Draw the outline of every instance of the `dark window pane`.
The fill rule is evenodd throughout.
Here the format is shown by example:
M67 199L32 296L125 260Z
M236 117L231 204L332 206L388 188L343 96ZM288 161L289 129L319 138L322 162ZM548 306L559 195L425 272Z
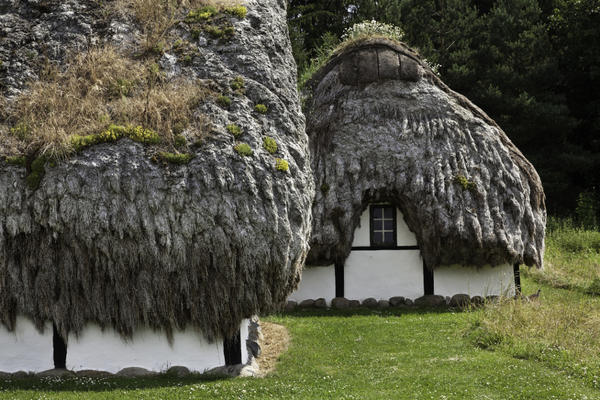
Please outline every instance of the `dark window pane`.
M383 233L381 232L374 232L373 235L373 245L381 245L383 242Z
M386 232L385 235L385 244L395 245L395 236L393 232Z
M392 207L385 207L384 210L384 214L385 218L393 218L394 208Z
M384 228L386 231L390 231L394 230L394 221L392 220L385 220L384 223Z
M374 220L372 224L373 230L375 231L379 231L383 230L383 220Z
M372 217L375 218L381 218L382 216L382 207L373 207L373 213Z

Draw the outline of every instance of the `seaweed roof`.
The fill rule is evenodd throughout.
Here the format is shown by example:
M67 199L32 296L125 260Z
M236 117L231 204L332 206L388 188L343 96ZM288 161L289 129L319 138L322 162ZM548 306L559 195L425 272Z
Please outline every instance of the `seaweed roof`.
M316 187L320 188L313 204L313 231L307 264L320 265L342 262L350 253L353 236L362 212L370 202L389 202L400 208L410 229L415 233L424 259L429 268L452 264L475 265L514 263L542 266L543 260L546 213L544 192L537 172L494 121L465 97L453 91L436 76L418 54L402 43L383 38L370 38L355 42L336 53L308 82L310 96L307 103L307 125Z

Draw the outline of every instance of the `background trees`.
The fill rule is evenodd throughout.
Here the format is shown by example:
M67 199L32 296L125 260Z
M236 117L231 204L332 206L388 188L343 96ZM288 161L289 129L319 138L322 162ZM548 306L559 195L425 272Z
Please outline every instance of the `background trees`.
M497 121L513 141L535 165L544 184L549 212L555 215L574 215L582 194L587 198L586 211L593 203L593 211L598 217L600 198L600 0L290 0L288 16L295 56L300 72L308 67L311 59L340 36L346 28L357 22L373 19L399 26L405 31L407 44L417 48L431 63L440 65L439 72L448 85L471 99Z

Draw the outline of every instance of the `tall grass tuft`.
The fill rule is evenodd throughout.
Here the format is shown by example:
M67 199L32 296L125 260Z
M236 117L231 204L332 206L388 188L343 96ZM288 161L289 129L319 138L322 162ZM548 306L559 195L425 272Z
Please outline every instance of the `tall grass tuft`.
M29 90L16 99L9 118L12 126L4 128L0 135L3 139L0 148L3 153L22 154L43 154L52 158L61 158L74 151L71 137L99 134L111 124L124 125L137 125L156 131L165 143L173 143L175 127L189 126L191 136L200 136L205 122L202 116L194 116L193 111L200 100L210 93L196 82L184 80L167 81L162 76L157 65L151 61L135 60L122 54L115 48L107 46L93 49L76 56L65 71L49 70L39 81L32 83Z
M582 291L599 292L598 288L600 279L600 231L581 228L570 219L559 219L550 217L547 226L545 261L545 270L529 270L524 273L537 281L558 288L570 288Z
M516 358L537 360L548 363L554 367L580 376L587 379L596 387L600 388L600 305L596 299L569 296L561 298L543 297L541 301L533 301L506 299L495 304L488 304L480 313L475 313L474 320L469 334L474 343L479 347L506 352Z

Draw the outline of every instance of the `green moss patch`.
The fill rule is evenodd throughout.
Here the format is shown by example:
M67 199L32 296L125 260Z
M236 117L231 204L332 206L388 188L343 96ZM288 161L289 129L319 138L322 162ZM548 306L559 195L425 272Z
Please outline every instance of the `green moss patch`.
M253 155L253 151L251 147L247 144L245 143L240 143L234 146L234 150L240 155L245 156L251 156Z
M274 161L276 161L275 166L275 168L279 171L287 172L289 169L289 163L284 159L278 158Z
M478 188L475 182L469 180L466 176L459 174L454 177L454 182L459 185L465 190L474 191Z
M5 160L8 164L13 165L25 167L26 165L26 158L23 156L8 156L10 157L6 157Z
M255 111L261 114L266 114L268 111L268 109L266 105L262 104L256 104L254 108Z
M192 35L196 40L201 32L205 32L213 38L218 39L231 39L235 34L235 29L229 20L231 16L241 19L245 18L247 14L246 7L239 5L230 6L214 5L208 5L189 12L184 21L192 28Z
M163 152L159 152L158 155L159 159L164 162L181 165L189 163L193 157L190 153L177 153Z
M157 144L161 142L161 140L158 134L152 130L144 128L140 126L132 126L110 125L106 130L96 135L87 135L83 136L75 135L71 138L71 143L76 152L93 145L101 143L113 142L126 137L138 142L145 144Z
M236 124L228 124L226 127L227 131L237 138L243 134L241 127Z
M264 137L263 140L263 148L265 148L269 153L273 154L277 152L278 148L278 146L276 142L273 138L269 137Z
M229 39L234 36L235 30L233 26L206 25L204 28L204 31L214 38L219 39Z
M190 11L187 16L185 20L188 23L200 23L208 21L219 13L217 7L210 5L194 10Z
M184 136L180 134L174 136L174 143L176 147L182 147L186 145L187 143L185 136Z

